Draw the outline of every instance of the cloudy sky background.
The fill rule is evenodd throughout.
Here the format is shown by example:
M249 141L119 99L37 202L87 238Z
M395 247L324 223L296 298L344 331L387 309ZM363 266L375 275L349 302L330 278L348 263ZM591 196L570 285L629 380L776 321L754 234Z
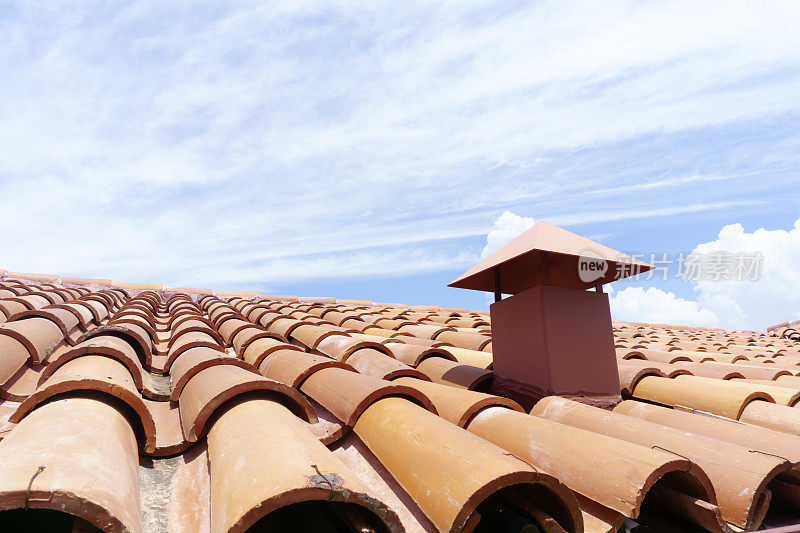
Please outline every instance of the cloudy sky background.
M625 252L669 254L714 249L764 251L763 273L759 282L735 283L640 280L615 284L612 308L616 319L760 328L800 314L800 132L800 4L789 2L428 2L179 2L4 2L0 7L0 222L4 238L0 266L14 270L193 286L486 308L485 295L444 286L480 259L489 234L511 238L534 220L546 220Z

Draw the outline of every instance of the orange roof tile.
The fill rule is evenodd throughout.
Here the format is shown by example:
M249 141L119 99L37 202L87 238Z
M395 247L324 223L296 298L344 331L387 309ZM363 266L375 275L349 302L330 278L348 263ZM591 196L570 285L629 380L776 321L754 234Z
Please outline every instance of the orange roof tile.
M6 278L44 282L54 282L59 279L59 275L54 275L38 274L4 271L4 274Z
M162 290L162 285L157 283L139 283L117 282L112 282L112 286L117 288L139 290L144 291L149 290L158 291Z
M624 517L654 527L666 521L681 521L686 527L752 529L785 520L779 505L797 506L791 495L800 491L800 409L792 407L800 397L800 348L790 336L666 325L613 323L621 391L625 401L611 411L556 397L541 400L528 415L513 400L494 392L489 318L471 310L400 306L330 298L254 297L255 293L213 292L135 284L71 283L88 287L63 290L34 279L15 281L6 277L0 285L0 460L10 466L0 473L0 509L29 509L21 519L34 520L36 509L52 509L79 526L149 531L149 523L164 523L167 531L191 530L206 533L290 523L297 530L333 524L356 531L455 531L477 525L502 532L501 519L550 531L581 531L582 525L614 529ZM154 462L155 469L138 469L141 460Z

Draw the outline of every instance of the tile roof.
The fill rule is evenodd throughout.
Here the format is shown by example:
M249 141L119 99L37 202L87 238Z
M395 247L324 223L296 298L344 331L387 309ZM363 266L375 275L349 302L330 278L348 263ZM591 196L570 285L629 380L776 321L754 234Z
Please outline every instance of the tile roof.
M735 531L800 522L800 328L782 323L766 333L615 322L614 338L623 402L607 410L553 395L542 399L528 413L516 401L493 393L491 318L485 312L326 298L217 291L0 272L0 530L223 532L260 528L266 531L615 531L639 523L644 530Z

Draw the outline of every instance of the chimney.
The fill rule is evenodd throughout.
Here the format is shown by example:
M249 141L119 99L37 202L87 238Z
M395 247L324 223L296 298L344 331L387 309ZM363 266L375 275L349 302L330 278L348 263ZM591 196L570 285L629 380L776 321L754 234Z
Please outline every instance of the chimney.
M496 302L490 306L493 352L494 392L515 399L528 409L544 396L556 395L609 409L621 400L608 296L602 290L602 284L650 270L652 266L546 222L539 222L448 285L452 287L494 292ZM503 300L502 294L512 295Z

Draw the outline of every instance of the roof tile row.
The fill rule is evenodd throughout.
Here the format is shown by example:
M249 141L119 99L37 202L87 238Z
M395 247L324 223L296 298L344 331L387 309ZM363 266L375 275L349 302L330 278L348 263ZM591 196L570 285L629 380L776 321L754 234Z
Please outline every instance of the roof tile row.
M0 463L18 465L0 473L0 509L59 509L104 530L148 531L156 515L164 519L164 530L241 531L253 526L360 531L501 531L513 524L535 524L544 531L617 531L626 517L651 525L679 521L687 528L725 531L778 523L781 508L797 510L800 416L797 408L800 352L792 339L754 333L625 323L614 324L623 402L610 412L558 397L544 398L527 414L514 401L489 393L492 379L490 320L484 313L317 298L265 298L245 293L228 296L134 289L64 289L50 282L9 281L8 276L0 284L0 299L26 296L36 315L9 315L0 327L0 384L7 400L0 406ZM172 472L165 480L154 480L146 461ZM172 497L166 509L153 503L164 489Z

